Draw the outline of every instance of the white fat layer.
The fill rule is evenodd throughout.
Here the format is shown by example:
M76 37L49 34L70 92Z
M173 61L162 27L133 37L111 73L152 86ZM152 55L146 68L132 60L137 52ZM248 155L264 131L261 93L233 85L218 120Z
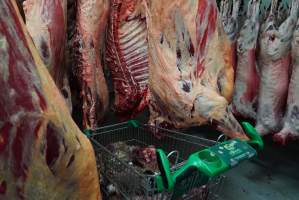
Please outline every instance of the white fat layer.
M256 112L253 107L254 104L257 100L257 96L253 101L249 102L241 102L241 99L246 91L247 88L251 86L244 81L239 79L236 79L234 87L233 104L237 112L242 115L242 116L247 118L251 118L255 119L256 117ZM257 88L251 88L254 89L258 92Z
M256 117L256 112L253 107L257 100L257 97L253 99L250 103L249 101L243 102L240 100L245 96L246 91L250 90L256 92L256 97L259 89L254 87L248 80L255 80L251 76L259 76L253 73L256 69L251 69L250 67L256 68L257 64L255 60L249 60L250 58L255 59L250 56L250 51L255 51L257 44L258 35L259 31L259 23L258 19L259 13L259 1L256 1L248 4L248 11L247 16L248 16L240 30L239 36L237 40L237 52L238 60L236 72L236 78L234 86L233 104L237 112L243 116L243 117L247 117L255 119ZM249 63L255 63L255 65L253 66Z
M26 113L22 110L18 112L13 114L10 116L10 120L9 121L13 124L18 123L20 120L25 114Z
M8 81L9 75L9 54L8 56L9 49L9 45L7 41L5 36L0 33L0 58L1 56L0 62L0 66L1 72L0 72L2 75L0 76L4 78L3 79L4 81Z
M261 25L260 44L261 52L260 54L262 62L264 61L269 62L280 59L280 58L289 54L291 46L291 42L294 28L295 28L296 23L298 16L298 10L299 12L298 5L299 1L293 1L294 5L292 5L291 11L289 16L277 29L275 22L275 20L267 19L265 23Z
M285 118L284 128L283 129L280 133L282 135L287 135L289 134L295 136L299 136L299 110L298 112L299 104L299 55L299 24L299 20L298 19L296 28L294 32L292 44L292 60L293 58L292 72L289 86L288 95L287 108L287 112Z
M291 132L294 133L299 134L299 91L299 66L297 62L296 65L293 65L293 71L290 83L288 99L288 104L286 120L290 125L293 131Z
M45 8L43 11L43 7L44 1L40 0L42 1L35 1L28 10L25 14L26 16L26 26L41 57L43 61L50 71L51 69L49 68L53 67L53 63L50 62L54 59L52 59L50 43L50 34L48 30L48 25L52 22L48 21L52 18L50 17L46 17L50 15L49 14ZM49 57L45 57L41 52L46 51L42 48L46 48L47 53Z
M15 67L15 69L20 71L19 72L24 76L22 77L32 77L32 84L28 85L30 87L36 86L38 89L40 85L39 79L36 77L34 77L38 75L36 73L32 73L32 69L34 69L29 67L33 62L32 58L29 51L27 51L27 48L24 43L19 37L19 34L16 32L19 30L12 26L16 23L14 23L13 18L7 18L7 31L10 36L11 37L15 39L13 45L18 47L18 49L23 49L24 51L19 53L16 49L15 53L22 57L18 60L14 60L13 66L9 66L9 53L11 50L7 40L0 32L0 57L2 58L0 61L0 73L3 78L4 81L7 81L9 77L9 67ZM17 95L18 95L14 89L10 89L7 93L9 100L9 101L14 102ZM6 4L4 4L4 10L8 10L11 8L6 7ZM38 103L38 101L36 100L32 102L34 102ZM26 58L26 61L24 61L24 58ZM30 76L27 75L30 74Z
M256 48L260 25L258 18L259 16L259 2L261 1L255 1L253 5L249 4L248 12L252 12L251 13L247 13L247 16L250 16L245 21L243 26L241 27L239 35L237 41L237 51L239 55L241 55L247 51Z
M94 7L97 7L97 5L99 1L97 0L87 0L89 1L83 0L79 0L81 6L80 8L80 12L86 17L84 18L90 19L90 23L98 23L99 19L100 19L101 15L94 14L94 13L90 11L94 10ZM85 26L88 27L93 27L95 26L87 25ZM83 23L82 25L84 25Z
M261 83L259 93L258 118L257 116L258 123L264 124L269 130L277 130L281 125L281 121L283 113L283 109L284 105L283 102L287 95L288 79L288 70L286 70L288 66L283 66L279 63L273 63L262 70L261 77Z
M291 48L291 40L298 16L298 1L293 1L293 3L289 17L282 23L278 29L274 26L275 24L273 20L271 21L269 17L262 26L262 30L260 40L260 46L259 65L261 72L261 82L259 92L259 100L257 122L257 127L265 134L275 131L279 131L282 125L283 112L284 102L287 97L287 93L289 80L289 66L286 66L287 62L283 64L278 61L289 55Z
M228 109L228 101L220 93L218 89L218 80L223 76L228 79L233 78L226 75L232 70L232 64L224 62L226 57L230 56L231 44L223 30L218 18L215 32L210 34L203 52L200 53L199 43L198 39L202 38L209 24L207 17L209 13L197 13L198 9L199 3L205 2L207 7L204 12L208 12L212 6L216 6L215 1L199 1L195 0L183 1L185 0L162 2L166 5L161 7L161 1L154 0L147 11L147 15L149 36L149 50L150 76L149 85L151 93L151 116L150 123L165 121L179 128L199 125L216 120L222 129L238 133L242 133L241 127ZM232 88L233 81L225 81L224 86L226 92ZM199 74L198 66L202 60L204 69L202 74ZM205 16L201 24L196 24L201 16Z

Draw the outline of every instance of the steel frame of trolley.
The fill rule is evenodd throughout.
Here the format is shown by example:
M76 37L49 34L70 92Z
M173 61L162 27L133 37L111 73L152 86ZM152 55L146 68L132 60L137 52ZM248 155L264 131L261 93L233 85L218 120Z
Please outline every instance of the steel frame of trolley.
M96 156L102 191L107 194L107 186L114 188L119 199L144 199L149 200L184 199L209 200L217 198L223 181L223 173L236 166L243 161L247 160L257 155L257 150L262 150L264 145L261 138L254 128L248 122L243 122L242 125L250 140L245 142L238 139L233 139L220 142L185 134L180 132L142 124L135 120L129 120L131 121L103 127L92 130L86 130L85 133L90 139L93 145ZM106 147L113 143L122 142L131 145L137 145L141 147L146 147L151 145L155 147L156 159L158 170L150 173L143 173L135 168L131 161L121 159Z

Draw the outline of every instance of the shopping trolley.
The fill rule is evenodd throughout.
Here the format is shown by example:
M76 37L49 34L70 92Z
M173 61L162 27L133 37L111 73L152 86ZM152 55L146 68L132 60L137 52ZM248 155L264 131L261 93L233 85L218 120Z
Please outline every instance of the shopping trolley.
M254 128L247 122L242 123L244 129L251 141L244 142L239 139L226 140L222 142L218 141L214 141L186 134L176 131L139 123L138 121L130 120L130 121L122 123L85 131L86 134L90 139L93 145L96 156L98 169L101 179L101 185L103 192L107 194L107 187L109 186L115 189L119 199L141 199L150 200L183 199L210 200L218 197L224 177L222 174L240 163L253 157L257 154L257 150L263 148L263 142L261 138ZM120 142L127 145L143 147L154 146L156 150L156 160L158 168L156 171L147 171L143 172L135 168L130 159L123 159L121 155L116 155L108 146Z

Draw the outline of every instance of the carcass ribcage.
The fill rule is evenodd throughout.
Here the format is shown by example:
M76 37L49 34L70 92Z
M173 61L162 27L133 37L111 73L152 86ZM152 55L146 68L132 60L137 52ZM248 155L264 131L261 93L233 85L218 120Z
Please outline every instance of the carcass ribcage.
M115 98L114 108L119 117L123 119L127 119L142 111L147 104L147 88L149 75L148 66L148 55L146 21L144 15L137 10L139 7L138 2L134 2L133 9L128 15L124 16L121 11L123 9L128 9L133 7L126 8L127 2L123 2L116 0L111 5L109 26L107 35L106 46L106 57L105 59L111 72L114 84Z

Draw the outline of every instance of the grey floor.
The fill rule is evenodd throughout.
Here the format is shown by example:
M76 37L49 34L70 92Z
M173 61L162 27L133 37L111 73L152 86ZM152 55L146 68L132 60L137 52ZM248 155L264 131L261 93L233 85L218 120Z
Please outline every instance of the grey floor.
M266 147L256 159L244 163L227 173L227 179L223 187L221 199L226 200L299 200L299 152L298 143L293 143L286 147L283 147L273 144L270 139L266 140Z
M265 138L265 149L261 152L260 152L258 157L250 161L247 161L225 174L226 178L220 193L220 200L299 200L299 141L291 143L287 146L283 147L272 142L271 138ZM216 137L217 133L213 133L210 128L206 127L201 128L195 128L191 130L188 130L189 133L203 137L213 138ZM106 124L117 123L113 115L107 117ZM136 118L142 122L146 122L147 114L143 114Z
M285 147L273 143L271 137L264 138L265 145L265 149L259 153L258 157L250 161L245 162L225 174L226 178L220 193L220 200L299 200L299 141L291 143ZM189 133L203 137L212 138L218 134L213 132L210 128L205 127L203 128L196 128L189 130Z

